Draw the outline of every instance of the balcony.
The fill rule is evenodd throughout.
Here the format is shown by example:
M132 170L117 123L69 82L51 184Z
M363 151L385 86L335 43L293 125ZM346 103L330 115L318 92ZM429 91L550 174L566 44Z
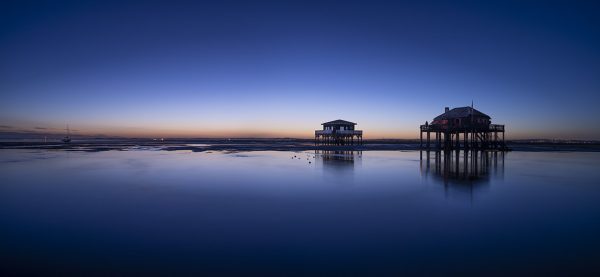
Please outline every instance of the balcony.
M420 130L424 132L447 132L445 131L454 132L474 131L487 132L505 132L505 125L496 124L482 125L476 125L472 126L468 125L458 126L454 126L438 124L420 125Z
M361 130L316 130L315 133L315 135L349 135L347 136L353 135L362 136L363 131Z
M494 124L490 124L489 127L489 131L491 131L504 132L505 130L505 125Z

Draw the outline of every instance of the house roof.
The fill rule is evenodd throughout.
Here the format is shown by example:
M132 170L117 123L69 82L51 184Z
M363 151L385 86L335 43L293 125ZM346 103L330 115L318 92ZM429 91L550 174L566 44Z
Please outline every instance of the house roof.
M471 107L457 107L459 108L454 108L434 118L434 122L436 120L441 120L457 118L463 118L470 117L472 112L474 117L484 117L488 119L491 119L491 117Z
M357 123L355 123L339 119L332 121L323 123L320 125L357 125Z

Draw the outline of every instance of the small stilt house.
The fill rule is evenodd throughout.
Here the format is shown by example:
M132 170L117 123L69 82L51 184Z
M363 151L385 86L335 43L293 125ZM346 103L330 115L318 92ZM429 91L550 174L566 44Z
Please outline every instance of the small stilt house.
M356 123L355 123L339 119L333 121L322 123L323 129L315 131L315 143L319 144L336 145L345 145L362 144L362 130L355 130Z

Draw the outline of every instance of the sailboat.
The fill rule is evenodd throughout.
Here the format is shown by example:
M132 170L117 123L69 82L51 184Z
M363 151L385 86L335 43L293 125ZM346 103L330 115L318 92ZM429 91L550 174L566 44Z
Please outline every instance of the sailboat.
M67 134L62 140L62 142L67 143L71 142L71 140L69 127L67 124Z

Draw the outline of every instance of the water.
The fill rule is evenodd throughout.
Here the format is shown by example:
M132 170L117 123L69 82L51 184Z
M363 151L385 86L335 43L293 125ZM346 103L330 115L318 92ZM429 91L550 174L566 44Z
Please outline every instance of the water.
M44 273L88 275L93 274L185 275L205 273L232 274L240 273L277 275L350 274L369 275L426 274L598 273L600 256L600 153L511 152L507 153L469 153L465 160L464 152L448 154L413 151L316 152L247 152L237 153L135 150L90 153L40 150L0 150L0 269L5 273Z

